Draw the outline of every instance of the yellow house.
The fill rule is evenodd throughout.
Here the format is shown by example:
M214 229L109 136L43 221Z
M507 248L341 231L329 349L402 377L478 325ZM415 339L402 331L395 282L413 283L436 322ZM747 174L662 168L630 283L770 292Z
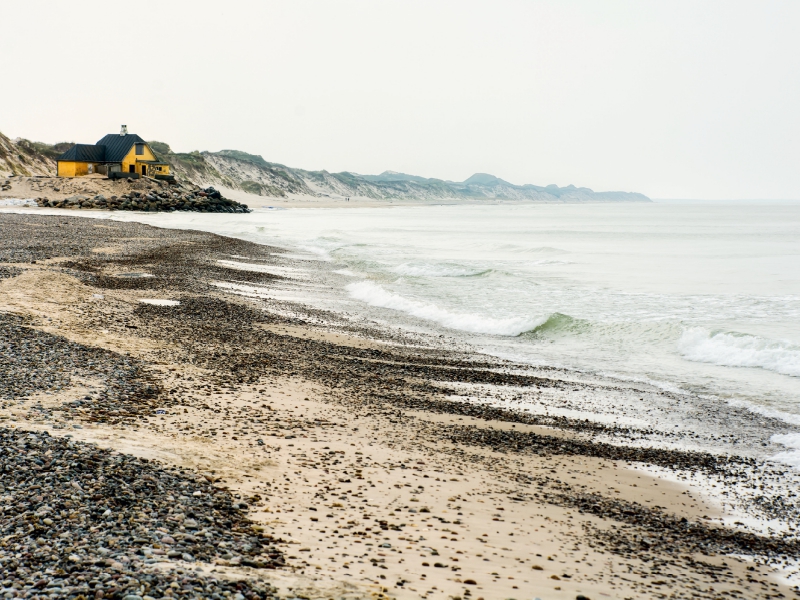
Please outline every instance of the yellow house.
M57 158L57 175L61 177L75 177L95 173L105 174L112 178L117 178L149 176L158 179L172 179L169 164L159 160L147 143L136 134L129 134L124 124L119 135L109 134L105 136L94 145L77 144Z

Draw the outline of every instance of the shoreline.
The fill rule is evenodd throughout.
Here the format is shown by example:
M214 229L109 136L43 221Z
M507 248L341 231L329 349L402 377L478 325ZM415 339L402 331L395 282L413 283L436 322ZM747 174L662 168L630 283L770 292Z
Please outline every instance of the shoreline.
M325 312L295 304L295 316L286 316L285 303L226 294L214 280L274 285L280 276L226 268L215 262L236 253L264 266L292 266L279 249L195 231L162 229L124 221L97 221L64 211L55 216L0 213L0 315L15 319L19 335L50 341L62 358L100 348L109 366L126 357L147 382L117 397L118 377L79 364L67 377L54 374L52 361L34 366L43 375L13 400L3 398L1 429L48 431L53 438L62 436L187 469L247 500L248 517L274 539L288 566L273 570L237 566L221 554L200 568L216 577L262 578L288 597L486 598L656 597L716 598L723 590L740 597L795 594L772 567L732 555L798 556L794 539L767 538L713 524L707 517L722 518L719 508L699 499L697 488L646 475L628 465L674 467L748 480L759 465L751 459L728 460L705 453L596 442L592 429L572 418L539 423L509 409L453 402L448 392L465 383L500 389L565 389L574 386L558 375L511 375L485 357L469 356L412 340L400 345L377 327L358 327ZM160 306L141 303L146 299L176 300L177 306ZM153 277L120 277L143 272ZM75 407L77 397L92 398Z
M409 206L480 205L504 204L508 205L597 204L632 203L618 200L608 201L599 200L587 201L576 200L570 201L553 200L501 199L489 197L459 198L445 198L432 200L396 198L377 199L363 196L350 197L327 195L314 196L289 192L284 197L254 195L242 190L230 188L214 183L206 183L218 188L225 198L246 204L252 208L367 208ZM42 196L54 200L63 200L75 195L120 194L131 190L156 189L160 184L150 180L138 180L133 184L128 184L122 179L111 181L101 175L91 175L72 178L40 175L34 176L16 176L3 178L8 185L0 190L0 198L31 199ZM200 188L193 184L188 187Z

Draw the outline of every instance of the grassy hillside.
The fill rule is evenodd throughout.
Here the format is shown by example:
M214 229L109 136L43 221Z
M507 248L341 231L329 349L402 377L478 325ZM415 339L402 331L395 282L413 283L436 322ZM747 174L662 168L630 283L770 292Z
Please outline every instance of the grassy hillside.
M64 142L52 145L40 142L34 142L24 139L11 140L0 132L0 176L15 175L31 176L36 175L56 175L56 163L55 158L75 144Z

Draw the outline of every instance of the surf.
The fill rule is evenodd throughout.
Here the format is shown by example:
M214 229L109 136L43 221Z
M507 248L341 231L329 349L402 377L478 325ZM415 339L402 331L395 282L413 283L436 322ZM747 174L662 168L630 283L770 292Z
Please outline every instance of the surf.
M702 327L694 327L686 329L678 342L678 347L683 357L687 360L714 364L729 367L740 367L759 368L794 377L800 377L800 345L787 340L771 340L760 336L732 331L712 331Z
M514 337L534 328L545 319L519 317L497 318L479 314L455 312L428 302L423 302L405 297L389 291L370 280L347 284L346 289L352 298L362 301L372 306L399 311L421 319L434 322L445 327L471 333L475 333Z

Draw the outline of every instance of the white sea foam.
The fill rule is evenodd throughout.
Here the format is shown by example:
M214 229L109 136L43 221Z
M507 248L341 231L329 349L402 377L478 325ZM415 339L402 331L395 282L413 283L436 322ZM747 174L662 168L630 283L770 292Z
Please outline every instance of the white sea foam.
M585 420L612 425L622 425L638 427L650 427L651 423L647 420L631 417L600 413L586 410L578 410L536 403L520 404L501 399L487 399L478 395L474 396L447 396L450 400L464 403L479 404L524 411L536 415L545 415L553 417L563 417L581 420Z
M259 264L225 260L218 260L217 262L224 266L235 270L265 273L283 277L295 277L304 271L294 268Z
M374 306L401 311L422 319L432 321L449 328L470 332L508 336L516 336L541 324L546 318L535 319L515 317L500 319L473 314L452 312L432 304L425 303L410 299L390 292L370 281L363 281L347 285L346 288L352 297Z
M538 265L556 265L573 264L572 261L552 259L543 259L535 261L529 264L540 266Z
M639 376L630 376L614 372L606 372L602 371L598 373L601 376L612 378L620 381L636 383L644 383L668 392L684 396L689 396L691 393L676 385L666 382L658 380L655 380L643 375Z
M269 297L270 288L261 286L247 285L240 284L229 282L215 281L217 282L211 282L212 285L251 297L261 297L265 298Z
M496 250L508 252L516 254L565 254L569 251L560 248L544 246L540 247L529 247L523 244L493 243L495 244L489 244L491 250Z
M238 284L229 282L210 282L214 286L225 289L234 294L251 298L270 299L289 302L308 303L309 298L304 291L298 290L295 284L292 289L281 289L273 287L267 287Z
M473 269L455 265L423 263L404 263L390 269L390 271L400 275L415 277L467 277L481 275L488 272L490 269Z
M332 245L329 247L323 247L313 244L300 244L298 248L309 253L313 257L305 257L306 260L320 260L328 262L332 260L331 256L331 252L338 248Z
M784 412L750 402L739 400L730 400L729 403L733 406L743 406L752 413L779 420L789 424L800 426L800 414Z
M275 254L275 256L279 256L283 258L294 260L309 261L329 261L329 258L325 258L315 254L307 254L293 253L287 252L285 253Z
M35 200L30 199L4 198L0 200L0 207L11 206L37 206Z
M772 459L789 465L800 470L800 433L794 432L795 433L777 434L772 436L771 441L785 446L787 450L773 456Z
M678 348L684 358L688 360L735 367L756 367L795 377L800 377L800 346L788 341L775 341L756 336L731 332L713 332L701 327L694 327L684 331L678 343Z
M175 300L163 299L142 299L138 300L142 303L159 306L176 306L180 304L180 302Z

